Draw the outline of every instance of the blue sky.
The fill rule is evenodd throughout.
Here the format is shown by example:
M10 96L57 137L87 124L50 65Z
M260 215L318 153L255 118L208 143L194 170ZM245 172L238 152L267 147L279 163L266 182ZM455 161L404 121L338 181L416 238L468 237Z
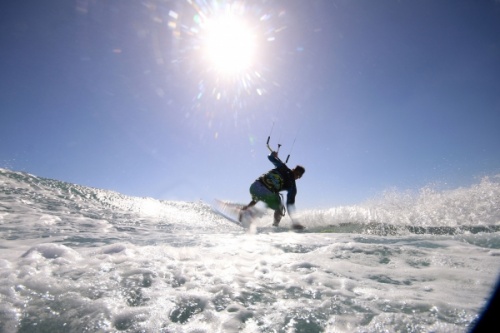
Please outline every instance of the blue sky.
M307 172L298 183L297 208L321 208L362 202L392 188L415 191L429 184L452 188L466 186L485 176L500 175L500 1L284 1L153 1L31 1L31 5L12 0L4 2L0 16L0 167L98 188L114 190L128 195L191 201L218 198L242 202L249 201L248 187L254 179L271 168L265 143L271 133L271 145L282 144L280 152L283 159L291 152L289 165L303 164ZM223 76L208 63L204 49L203 20L230 10L247 23L255 37L255 56L249 69L232 76Z

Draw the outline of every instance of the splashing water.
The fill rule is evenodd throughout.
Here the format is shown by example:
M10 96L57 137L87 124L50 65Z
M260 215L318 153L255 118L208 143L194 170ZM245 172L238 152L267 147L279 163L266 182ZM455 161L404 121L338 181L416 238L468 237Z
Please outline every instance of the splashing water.
M301 212L301 222L309 227L306 233L288 232L289 221L283 220L283 228L271 228L272 215L268 214L255 221L257 233L250 233L216 214L203 202L189 203L130 197L114 192L91 188L0 169L0 236L2 240L0 266L0 332L138 332L370 332L391 331L404 332L443 331L466 332L484 305L499 273L500 240L498 209L499 187L498 178L486 178L471 187L441 192L425 188L415 195L388 191L383 198L362 205Z

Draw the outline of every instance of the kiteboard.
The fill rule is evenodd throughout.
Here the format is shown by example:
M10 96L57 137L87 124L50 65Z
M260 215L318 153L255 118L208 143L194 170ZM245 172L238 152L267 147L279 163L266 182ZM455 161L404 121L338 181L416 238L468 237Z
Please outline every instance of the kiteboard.
M214 212L221 216L225 218L229 221L241 227L245 228L249 228L252 223L252 221L265 215L267 213L263 210L255 206L242 210L242 208L246 206L243 204L226 201L215 199L212 207ZM305 227L298 223L292 223L291 229L298 231L305 229ZM283 229L278 227L272 227L275 229ZM288 228L285 230L289 230Z
M229 221L242 227L248 227L255 218L261 217L266 213L259 208L255 207L251 207L245 210L241 209L246 206L243 204L236 203L215 199L212 207L215 212Z

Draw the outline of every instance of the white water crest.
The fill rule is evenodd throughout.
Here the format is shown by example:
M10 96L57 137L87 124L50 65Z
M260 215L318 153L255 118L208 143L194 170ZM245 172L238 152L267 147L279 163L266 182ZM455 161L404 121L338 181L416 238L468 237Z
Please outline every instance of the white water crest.
M389 191L382 198L359 205L298 212L299 221L307 227L306 232L289 231L290 220L285 217L280 228L271 228L272 216L270 212L254 222L256 228L244 229L216 214L206 202L175 202L125 196L118 193L38 177L24 173L0 169L0 332L387 332L467 332L486 303L500 271L500 183L497 177L484 178L470 187L444 191L426 188L416 193Z

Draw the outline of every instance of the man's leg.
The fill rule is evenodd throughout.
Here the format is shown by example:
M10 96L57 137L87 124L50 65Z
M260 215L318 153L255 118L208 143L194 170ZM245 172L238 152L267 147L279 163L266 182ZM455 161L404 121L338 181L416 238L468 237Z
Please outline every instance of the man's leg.
M241 208L241 210L245 210L251 207L256 206L254 205L258 202L254 200L252 200L249 204Z
M273 226L277 227L278 226L280 222L282 217L282 213L278 210L277 209L274 213L274 219Z
M275 209L274 215L274 219L273 226L278 226L281 220L284 215L284 208L281 202L281 198L280 197L279 208L277 209Z
M252 201L246 206L241 209L239 216L239 221L241 222L243 218L243 212L248 209L252 207L259 201L263 202L271 209L275 211L274 217L274 221L273 225L277 226L279 223L283 215L283 207L279 193L273 193L262 184L258 180L251 185L250 189L250 193L252 197Z
M240 209L238 217L238 221L241 222L243 221L243 215L244 211L245 211L249 208L254 207L257 202L256 200L252 200L249 204L245 206Z
M247 205L241 208L239 213L238 220L242 223L244 211L256 205L256 204L259 200L258 193L258 185L257 181L251 184L250 189L249 189L252 199L252 201Z

